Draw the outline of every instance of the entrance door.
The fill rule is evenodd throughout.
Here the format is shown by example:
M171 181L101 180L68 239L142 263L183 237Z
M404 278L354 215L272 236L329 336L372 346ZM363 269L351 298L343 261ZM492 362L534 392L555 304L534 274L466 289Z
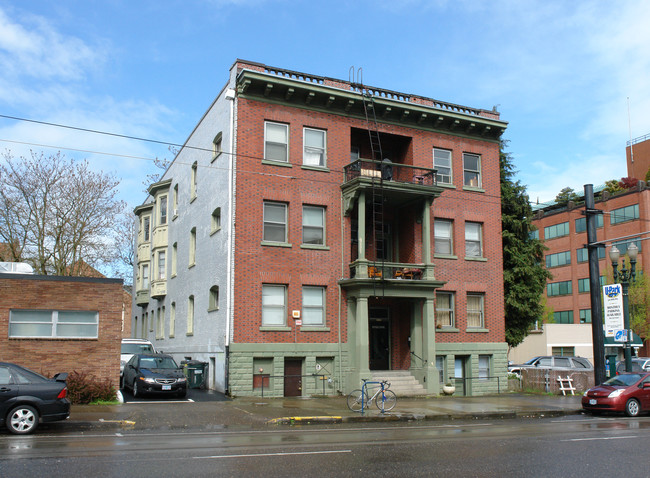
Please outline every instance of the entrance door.
M464 396L468 394L470 384L467 383L467 369L470 362L470 356L455 356L455 379L456 377L455 384L456 390L458 395Z
M390 370L390 323L388 318L369 318L369 366L370 370Z
M285 358L284 367L284 396L287 397L302 396L302 383L301 379L302 371L302 359L289 359Z

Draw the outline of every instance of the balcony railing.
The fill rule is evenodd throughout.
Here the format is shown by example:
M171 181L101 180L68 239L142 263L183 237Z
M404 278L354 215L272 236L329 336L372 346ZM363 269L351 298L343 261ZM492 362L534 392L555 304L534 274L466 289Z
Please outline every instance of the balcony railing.
M348 182L358 178L374 178L380 180L398 183L432 186L437 186L436 169L419 167L387 161L381 162L368 159L359 159L344 167L345 175L345 181Z
M367 271L367 277L371 279L412 280L421 280L425 278L425 264L416 264L385 262L353 262L350 267L350 278L359 278L364 277L364 271Z

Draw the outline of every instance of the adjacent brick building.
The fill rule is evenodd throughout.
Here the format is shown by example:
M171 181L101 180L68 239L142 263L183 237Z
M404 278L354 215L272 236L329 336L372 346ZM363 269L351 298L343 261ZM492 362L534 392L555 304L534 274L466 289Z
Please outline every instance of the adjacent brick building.
M123 306L123 291L121 279L29 275L23 274L1 273L0 278L0 360L19 364L50 377L57 372L86 372L100 379L109 379L115 384L119 384L119 361Z
M209 386L236 395L272 394L277 396L345 392L358 387L361 379L400 371L418 381L424 393L439 393L440 382L456 376L457 386L467 395L495 391L505 376L506 350L504 330L499 167L499 140L506 126L497 112L455 105L427 98L239 60L231 67L231 78L200 121L160 181L150 186L148 199L135 210L139 220L133 313L134 335L153 339L157 347L182 359L187 357L209 362Z

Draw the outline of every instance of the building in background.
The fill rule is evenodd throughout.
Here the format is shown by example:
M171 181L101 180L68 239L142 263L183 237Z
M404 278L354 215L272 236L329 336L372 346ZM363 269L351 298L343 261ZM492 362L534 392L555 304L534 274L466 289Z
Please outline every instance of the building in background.
M505 382L507 349L504 328L499 160L500 137L506 127L496 111L471 108L345 81L238 60L232 67L228 81L162 177L149 187L147 200L135 209L139 224L134 289L133 336L151 339L158 348L177 357L207 362L208 387L238 395L287 396L345 392L359 387L361 378L390 377L399 393L437 394L442 383L455 380L458 393L475 394L494 392Z

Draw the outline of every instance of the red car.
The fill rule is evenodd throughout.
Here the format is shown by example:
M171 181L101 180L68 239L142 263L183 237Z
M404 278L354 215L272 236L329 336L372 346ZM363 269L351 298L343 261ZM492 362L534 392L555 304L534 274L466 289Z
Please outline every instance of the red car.
M611 378L600 385L589 389L583 394L582 401L582 405L583 409L596 414L600 412L625 412L628 416L633 417L637 416L643 411L650 411L650 372L641 372L639 373L623 373Z

